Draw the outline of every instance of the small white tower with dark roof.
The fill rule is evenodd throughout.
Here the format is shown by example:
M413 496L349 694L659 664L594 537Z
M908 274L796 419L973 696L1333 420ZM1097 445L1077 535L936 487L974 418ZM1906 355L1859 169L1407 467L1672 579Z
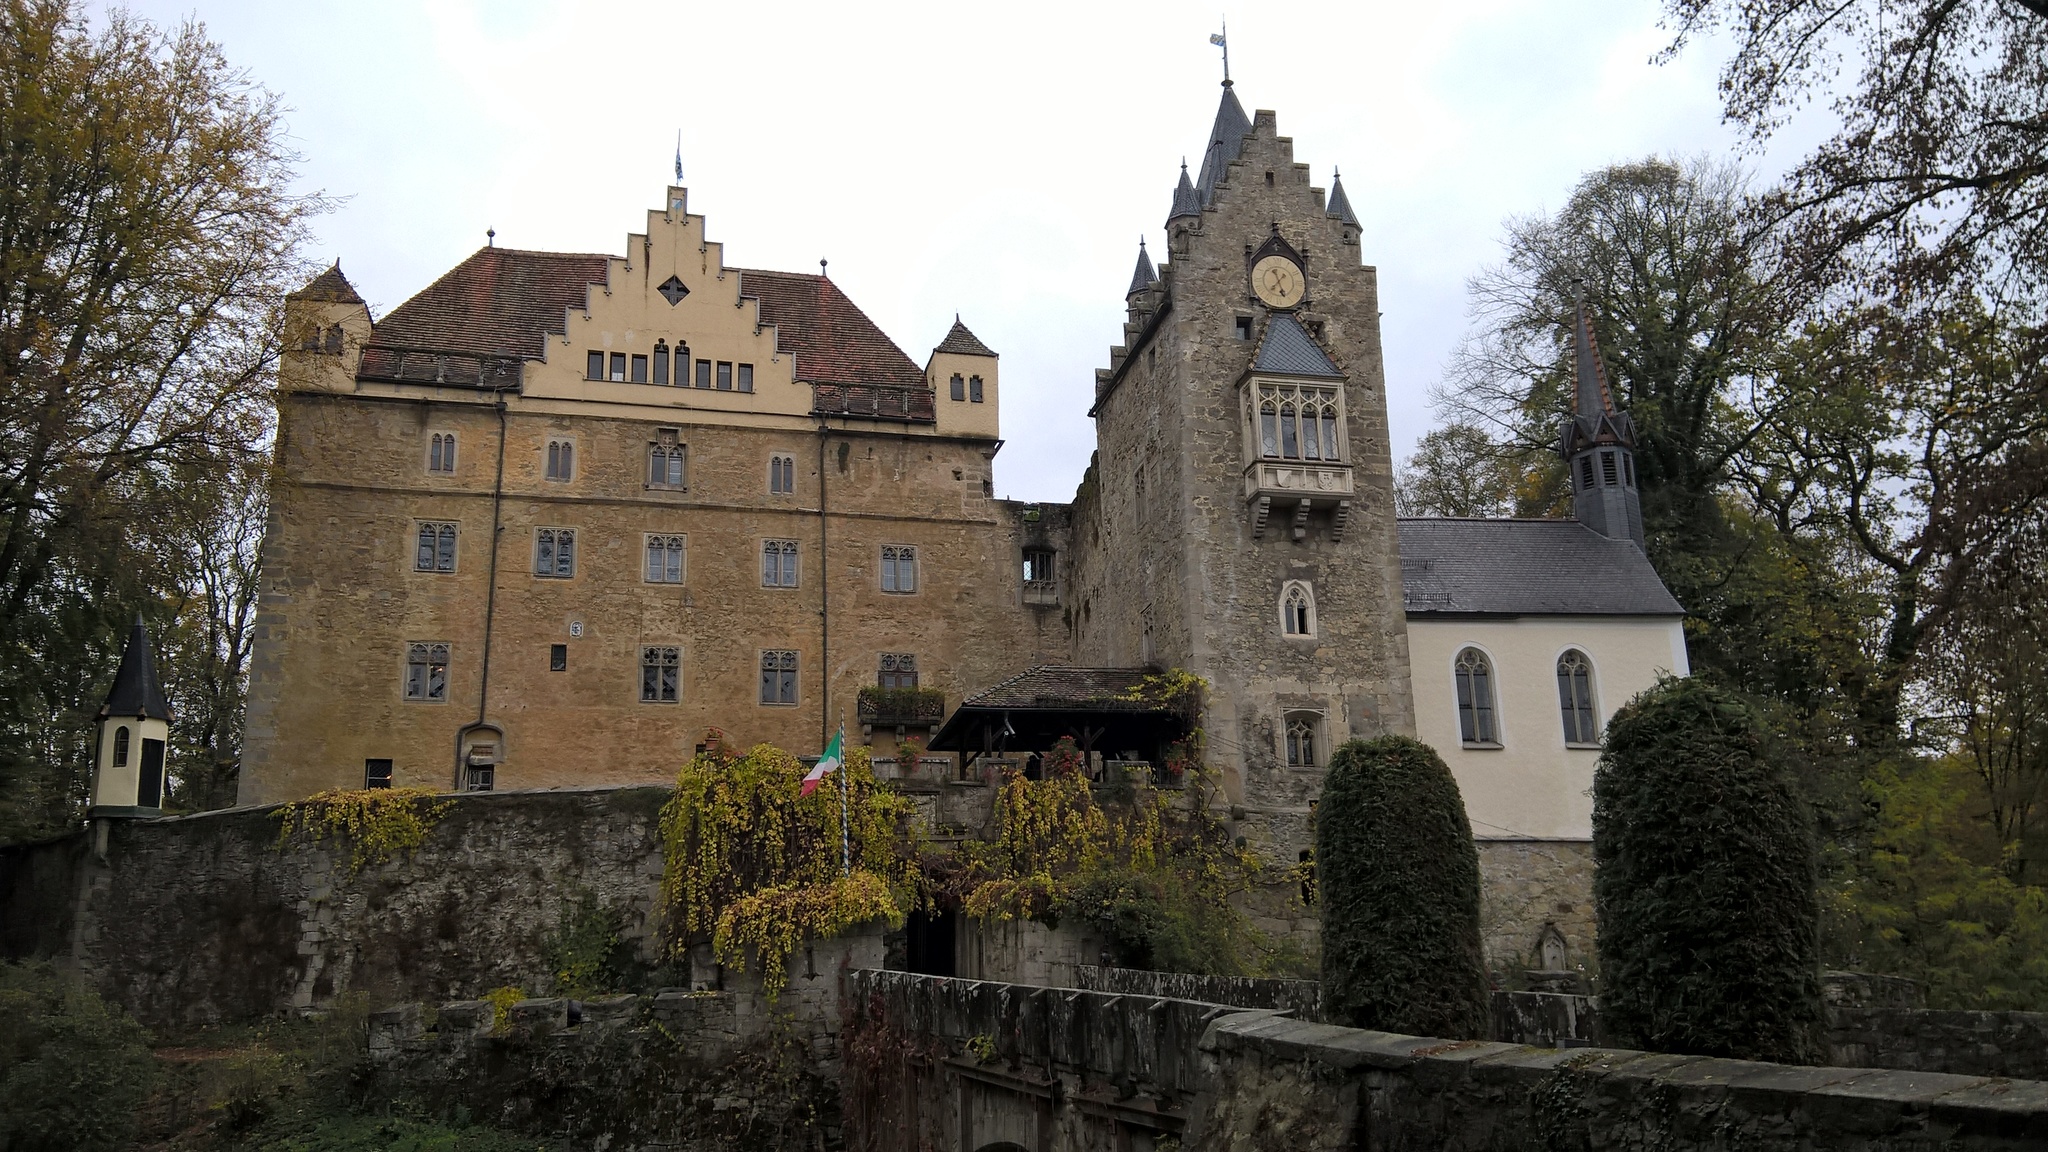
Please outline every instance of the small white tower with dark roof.
M156 672L148 630L138 615L127 640L115 681L98 715L98 742L91 782L89 817L145 817L161 815L165 778L165 758L171 714Z

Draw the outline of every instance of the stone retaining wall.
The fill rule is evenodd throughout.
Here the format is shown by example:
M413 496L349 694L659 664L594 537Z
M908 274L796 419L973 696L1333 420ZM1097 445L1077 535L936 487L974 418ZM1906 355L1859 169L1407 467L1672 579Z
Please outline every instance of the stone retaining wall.
M1288 1011L1299 1019L1320 1020L1320 981L1207 976L1092 965L1077 966L1074 986L1088 991L1199 1001L1241 1008Z

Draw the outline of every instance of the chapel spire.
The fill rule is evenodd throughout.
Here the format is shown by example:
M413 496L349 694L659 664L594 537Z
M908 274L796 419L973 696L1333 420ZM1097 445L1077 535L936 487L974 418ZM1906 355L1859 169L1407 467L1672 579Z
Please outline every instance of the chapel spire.
M1573 414L1566 422L1558 445L1573 486L1575 518L1606 537L1630 539L1640 547L1644 544L1639 495L1633 459L1636 440L1632 419L1616 407L1582 292L1575 293L1573 343Z
M1140 248L1134 273L1126 297L1135 295L1149 288L1159 280L1146 248L1145 239L1141 237Z

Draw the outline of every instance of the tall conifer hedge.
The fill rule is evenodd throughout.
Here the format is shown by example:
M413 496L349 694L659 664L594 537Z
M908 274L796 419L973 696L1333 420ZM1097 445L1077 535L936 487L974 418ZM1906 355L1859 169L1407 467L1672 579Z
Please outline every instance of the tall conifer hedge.
M1316 856L1322 919L1322 982L1325 1014L1332 1023L1418 1035L1462 1039L1483 1037L1487 1030L1486 986L1480 942L1478 861L1462 798L1447 766L1432 748L1403 736L1345 743L1333 754L1316 814Z
M1738 695L1698 679L1669 679L1630 702L1610 720L1595 781L1594 828L1602 1019L1615 1044L1657 1051L1790 1062L1810 1060L1819 1020L1817 854L1808 813L1771 755L1770 736L1761 716Z

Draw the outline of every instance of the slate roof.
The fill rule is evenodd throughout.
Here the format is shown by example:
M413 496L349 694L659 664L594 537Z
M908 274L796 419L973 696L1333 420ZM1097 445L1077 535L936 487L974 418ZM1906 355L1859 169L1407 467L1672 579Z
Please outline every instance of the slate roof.
M944 339L932 350L936 353L943 353L995 357L998 355L982 342L963 324L956 313L956 321Z
M370 345L482 356L541 358L548 333L564 333L566 309L586 307L588 285L605 283L609 257L599 254L551 253L487 247L476 252L400 306L375 327Z
M1185 160L1183 160L1179 180L1174 193L1168 221L1183 217L1199 217L1202 210L1202 201L1189 176Z
M169 721L171 716L154 664L148 629L138 616L130 632L113 685L98 715L103 719L118 716L145 717Z
M741 275L741 295L759 300L761 320L777 326L779 348L795 357L797 380L813 384L876 385L922 388L926 386L923 370L876 326L828 277L822 275L732 268Z
M1224 179L1228 163L1239 158L1243 139L1251 130L1252 124L1235 95L1230 81L1225 80L1223 95L1196 185L1201 207L1205 208L1213 204L1217 188Z
M1341 175L1333 172L1333 182L1326 210L1326 215L1355 227L1360 226L1360 222L1350 204L1341 182Z
M1170 712L1171 708L1157 703L1123 698L1153 673L1143 668L1092 668L1057 665L1040 665L961 700L960 709L1077 709L1142 712Z
M1274 313L1269 320L1260 347L1253 363L1253 370L1301 376L1339 378L1343 376L1326 354L1292 316L1286 313Z
M1130 285L1127 290L1127 297L1148 288L1159 279L1145 246L1145 241L1141 238L1140 250Z
M1405 605L1408 614L1683 616L1684 612L1639 549L1628 540L1607 538L1575 520L1431 518L1397 519Z
M300 289L288 295L286 299L362 304L362 299L342 273L337 262Z

